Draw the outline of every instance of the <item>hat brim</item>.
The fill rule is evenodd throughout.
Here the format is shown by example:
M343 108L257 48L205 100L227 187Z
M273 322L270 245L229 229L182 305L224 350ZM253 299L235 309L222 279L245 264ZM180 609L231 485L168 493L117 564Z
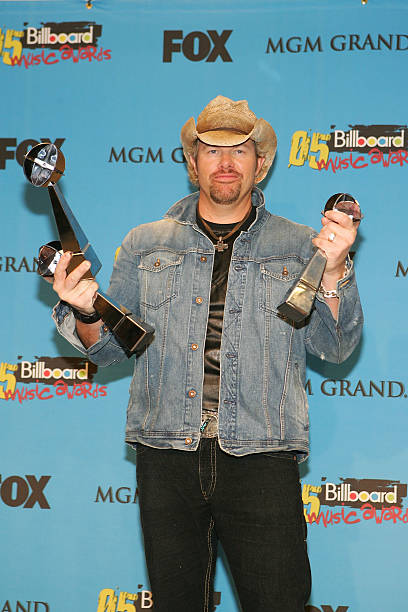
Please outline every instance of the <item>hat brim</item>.
M243 133L232 130L213 130L201 133L197 132L197 138L204 143L209 145L220 146L236 146L242 144L252 137L252 131L248 134Z

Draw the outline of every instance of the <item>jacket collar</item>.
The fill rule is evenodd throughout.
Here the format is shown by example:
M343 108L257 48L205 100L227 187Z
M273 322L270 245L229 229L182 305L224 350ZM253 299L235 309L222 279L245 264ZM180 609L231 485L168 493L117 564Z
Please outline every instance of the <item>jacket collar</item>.
M170 218L182 223L196 226L196 212L199 195L199 190L183 198L174 204L167 212L164 216L164 218ZM265 208L265 200L263 192L258 187L254 187L251 194L252 203L257 209L256 220L248 230L259 229L266 219L268 214Z

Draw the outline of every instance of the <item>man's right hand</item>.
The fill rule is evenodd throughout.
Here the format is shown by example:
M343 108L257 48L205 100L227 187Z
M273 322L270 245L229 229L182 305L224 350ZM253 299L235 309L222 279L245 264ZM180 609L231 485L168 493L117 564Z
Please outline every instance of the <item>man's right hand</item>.
M93 305L99 285L95 280L89 279L80 280L89 269L91 265L89 261L84 261L74 269L71 273L67 275L67 268L73 255L69 252L64 252L59 261L55 269L53 287L60 299L66 302L84 314L92 314L96 311Z

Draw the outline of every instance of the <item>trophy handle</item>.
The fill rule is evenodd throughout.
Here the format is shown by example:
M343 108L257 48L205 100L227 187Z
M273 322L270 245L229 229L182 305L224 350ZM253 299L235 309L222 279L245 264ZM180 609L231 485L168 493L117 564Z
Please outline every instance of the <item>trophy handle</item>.
M93 248L90 244L86 236L57 184L48 186L48 190L59 235L62 251L72 251L73 256L67 269L67 275L71 272L81 263L85 260L90 261L91 265L90 269L84 274L83 279L93 279L102 267L102 265Z

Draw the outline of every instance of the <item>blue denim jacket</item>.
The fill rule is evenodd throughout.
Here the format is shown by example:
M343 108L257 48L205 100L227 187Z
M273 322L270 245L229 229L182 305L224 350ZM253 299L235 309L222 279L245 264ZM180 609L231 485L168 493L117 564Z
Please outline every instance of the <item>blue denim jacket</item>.
M332 362L339 363L349 356L359 341L363 319L353 268L338 284L340 299L338 321L334 320L326 303L319 295L308 324L298 329L279 316L277 309L313 254L312 236L316 235L313 229L271 214L265 209L263 192L255 188L251 199L257 208L256 219L247 231L241 232L234 242L225 303L220 362L219 441L221 448L233 455L279 450L295 450L302 461L308 455L308 403L304 387L306 351ZM205 343L214 253L214 245L196 224L197 192L175 203L162 220L134 228L125 238L114 266L108 293L155 329L154 341L135 362L127 414L126 442L140 442L157 448L197 449L200 433ZM104 366L120 361L126 356L111 333L101 328L101 339L86 351L76 335L73 315L67 306L59 304L53 312L59 331L94 363Z

